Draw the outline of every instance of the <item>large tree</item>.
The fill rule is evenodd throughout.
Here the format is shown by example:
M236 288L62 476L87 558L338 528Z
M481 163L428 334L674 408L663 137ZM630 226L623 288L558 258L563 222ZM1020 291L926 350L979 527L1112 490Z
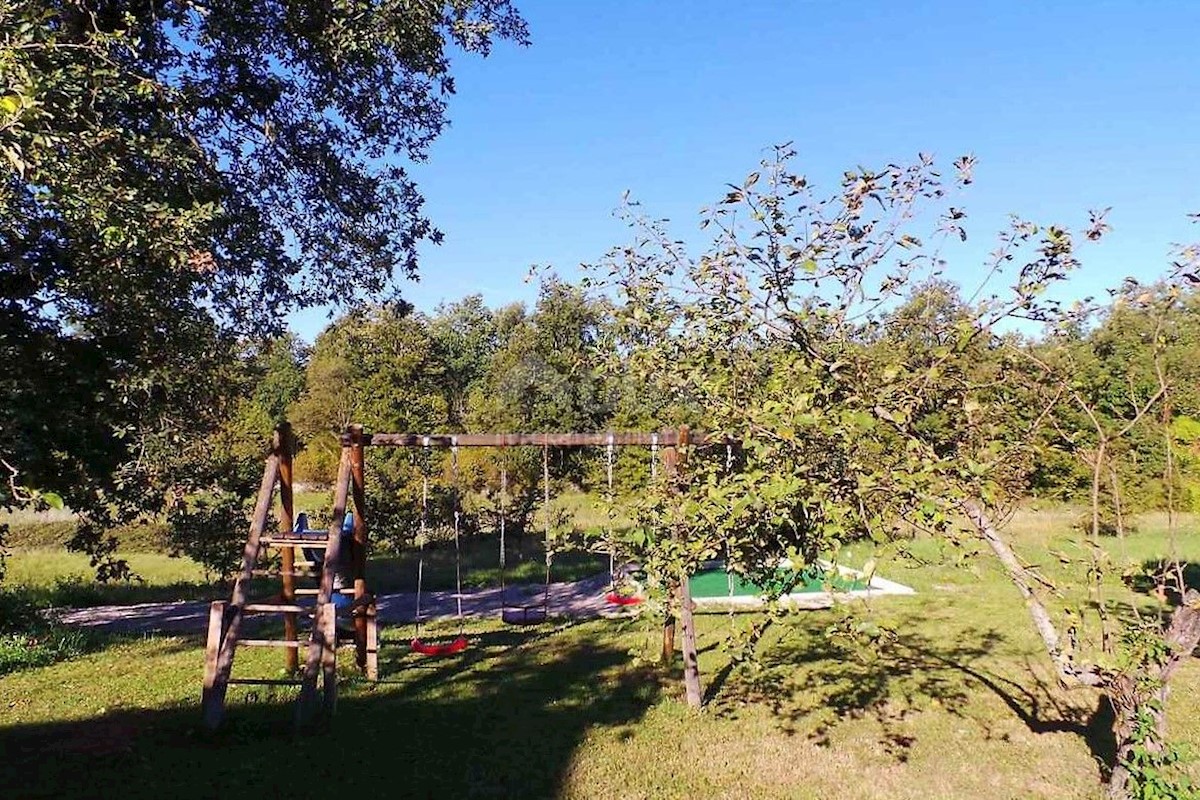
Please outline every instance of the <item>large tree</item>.
M231 336L273 332L287 308L353 301L393 289L396 279L415 274L418 243L439 240L405 165L422 159L445 124L454 50L486 54L495 39L526 40L525 25L507 0L447 0L443 2L243 2L0 0L0 348L6 360L6 376L0 384L0 455L18 474L0 493L0 502L14 502L20 483L61 490L75 507L111 511L114 495L145 484L147 475L122 475L122 464L145 465L144 454L213 424L208 397L237 389L214 367L234 353ZM143 507L154 495L144 492L131 507Z

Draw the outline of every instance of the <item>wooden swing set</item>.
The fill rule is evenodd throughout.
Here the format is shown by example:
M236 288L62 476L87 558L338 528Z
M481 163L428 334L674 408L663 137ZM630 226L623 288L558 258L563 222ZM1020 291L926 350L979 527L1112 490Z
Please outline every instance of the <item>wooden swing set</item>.
M613 488L613 458L616 447L649 447L653 474L660 458L668 475L680 469L680 449L706 443L703 435L690 433L686 427L658 432L421 434L404 433L365 433L361 425L351 425L341 439L341 455L334 489L332 517L327 531L294 531L293 458L297 446L289 424L278 426L266 463L238 575L229 600L211 603L206 646L202 706L204 725L214 731L223 721L229 685L300 686L296 715L297 726L307 726L319 716L332 717L337 703L337 652L353 648L357 668L367 680L377 680L379 643L375 595L369 592L366 573L370 517L366 502L365 451L367 447L446 448L451 451L458 635L447 643L420 638L423 550L428 524L429 483L427 470L422 469L422 497L416 628L409 649L425 656L447 656L463 651L470 645L463 632L462 585L459 552L461 500L458 493L458 447L514 448L535 446L543 450L544 503L549 506L549 448L606 447L609 499ZM549 617L550 555L550 521L547 513L546 581L540 604L509 604L504 577L505 498L508 472L502 468L500 502L501 618L508 624L537 624ZM234 657L239 647L271 647L284 649L287 678L233 677ZM243 638L241 634L247 615L282 615L284 628L283 639ZM256 600L249 597L254 577L279 578L282 589L272 598ZM640 602L609 588L605 601L620 608ZM674 619L669 617L664 627L664 653L674 648ZM353 586L339 586L336 573L342 564L350 564ZM278 534L266 531L278 487ZM339 609L353 621L353 630L340 633L337 624ZM262 557L273 550L279 554L278 568L262 567ZM325 551L323 557L297 561L297 552ZM349 536L343 534L350 503L354 504ZM316 586L298 587L297 578L317 579ZM299 601L302 597L314 597L312 605ZM308 631L301 632L301 621L308 621ZM610 543L610 574L614 570ZM302 667L299 651L306 651Z

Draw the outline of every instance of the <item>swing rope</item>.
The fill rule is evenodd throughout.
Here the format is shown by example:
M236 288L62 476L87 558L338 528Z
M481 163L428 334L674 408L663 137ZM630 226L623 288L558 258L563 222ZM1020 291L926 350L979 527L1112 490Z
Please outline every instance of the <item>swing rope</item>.
M543 444L543 451L544 513L545 517L545 578L543 596L543 617L549 616L549 597L550 591L551 569L553 554L551 543L551 519L549 469L549 453L548 444Z
M733 575L731 570L732 552L728 540L726 542L726 552L725 569L727 581L728 601L729 608L728 613L731 629L735 627L735 621L733 603L734 591L735 587ZM726 455L725 466L726 480L732 473L733 458L732 449L732 443L726 442Z
M549 477L548 444L543 444L544 513L546 514L545 533L545 579L540 607L536 604L509 605L507 598L506 561L506 538L508 481L507 472L507 459L501 459L500 537L501 618L506 624L519 625L529 625L541 623L549 617L549 600L552 557L549 509Z
M639 605L643 600L635 594L624 595L619 590L615 570L616 544L612 521L615 498L614 487L614 472L615 442L614 433L608 433L606 473L607 481L607 499L608 511L606 525L606 534L609 557L610 582L608 590L605 594L605 600L608 604L621 607Z
M420 640L421 614L421 603L423 588L424 547L428 534L428 493L429 487L428 464L430 452L429 447L429 436L424 436L421 466L422 478L421 514L418 542L419 553L415 616L414 642Z
M611 431L608 436L606 455L607 494L606 525L606 539L608 544L610 580L610 590L616 592L615 559L616 551L612 520L614 500L614 435Z
M501 588L501 601L502 611L507 605L506 574L506 505L507 483L507 464L502 455L501 466L499 506L499 564Z
M452 437L451 441L453 522L454 534L457 613L459 625L459 636L462 636L464 621L462 601L460 530L461 506L459 473L457 437Z
M451 441L453 486L452 493L455 549L456 597L457 603L458 637L446 643L425 643L420 637L421 613L421 600L423 589L424 546L428 531L428 475L427 462L422 469L422 499L415 623L415 634L410 643L410 649L414 652L429 656L444 656L459 653L470 644L464 634L464 618L462 606L461 562L460 543L460 519L457 452L457 440L454 436ZM423 444L426 463L429 455L429 437L425 436Z

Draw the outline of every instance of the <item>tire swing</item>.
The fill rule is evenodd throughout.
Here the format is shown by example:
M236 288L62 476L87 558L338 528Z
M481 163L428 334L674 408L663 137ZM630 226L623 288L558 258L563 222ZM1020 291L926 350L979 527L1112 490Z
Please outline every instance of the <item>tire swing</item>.
M606 603L614 609L601 615L611 618L618 618L632 616L636 614L644 600L640 593L641 587L634 583L636 591L632 593L621 593L616 574L616 546L612 520L612 509L615 502L614 487L614 471L615 449L614 435L609 433L606 454L607 495L608 515L606 526L606 536L609 559L610 581L604 597ZM656 454L656 446L652 451L652 459Z
M549 598L552 558L551 540L550 499L548 445L543 444L543 468L545 531L545 576L541 603L521 604L510 604L507 599L505 544L505 499L507 491L507 476L506 465L502 461L500 505L500 567L502 611L501 618L505 624L516 625L535 625L546 621L549 616Z
M470 644L463 631L464 621L462 598L460 535L460 508L458 462L458 448L456 438L451 438L453 527L454 534L457 617L459 628L457 637L451 640L439 642L427 641L421 638L421 601L423 590L424 549L428 531L428 505L429 483L428 467L429 453L429 436L424 437L424 457L422 465L422 494L418 570L414 636L410 643L411 651L421 655L439 657L457 654L465 650Z

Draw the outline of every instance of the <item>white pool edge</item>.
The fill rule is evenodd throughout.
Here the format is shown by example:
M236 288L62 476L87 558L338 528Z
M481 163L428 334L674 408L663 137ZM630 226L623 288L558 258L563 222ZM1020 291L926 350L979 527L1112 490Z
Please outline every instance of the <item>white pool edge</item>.
M780 601L795 608L827 608L838 602L859 599L867 600L879 596L899 596L916 594L916 590L902 584L873 575L866 589L846 591L832 591L793 593L781 596ZM763 595L727 595L718 597L693 598L693 602L698 606L764 606ZM859 578L863 576L863 571L837 564L838 574ZM831 562L821 559L818 563L824 570L834 566Z

